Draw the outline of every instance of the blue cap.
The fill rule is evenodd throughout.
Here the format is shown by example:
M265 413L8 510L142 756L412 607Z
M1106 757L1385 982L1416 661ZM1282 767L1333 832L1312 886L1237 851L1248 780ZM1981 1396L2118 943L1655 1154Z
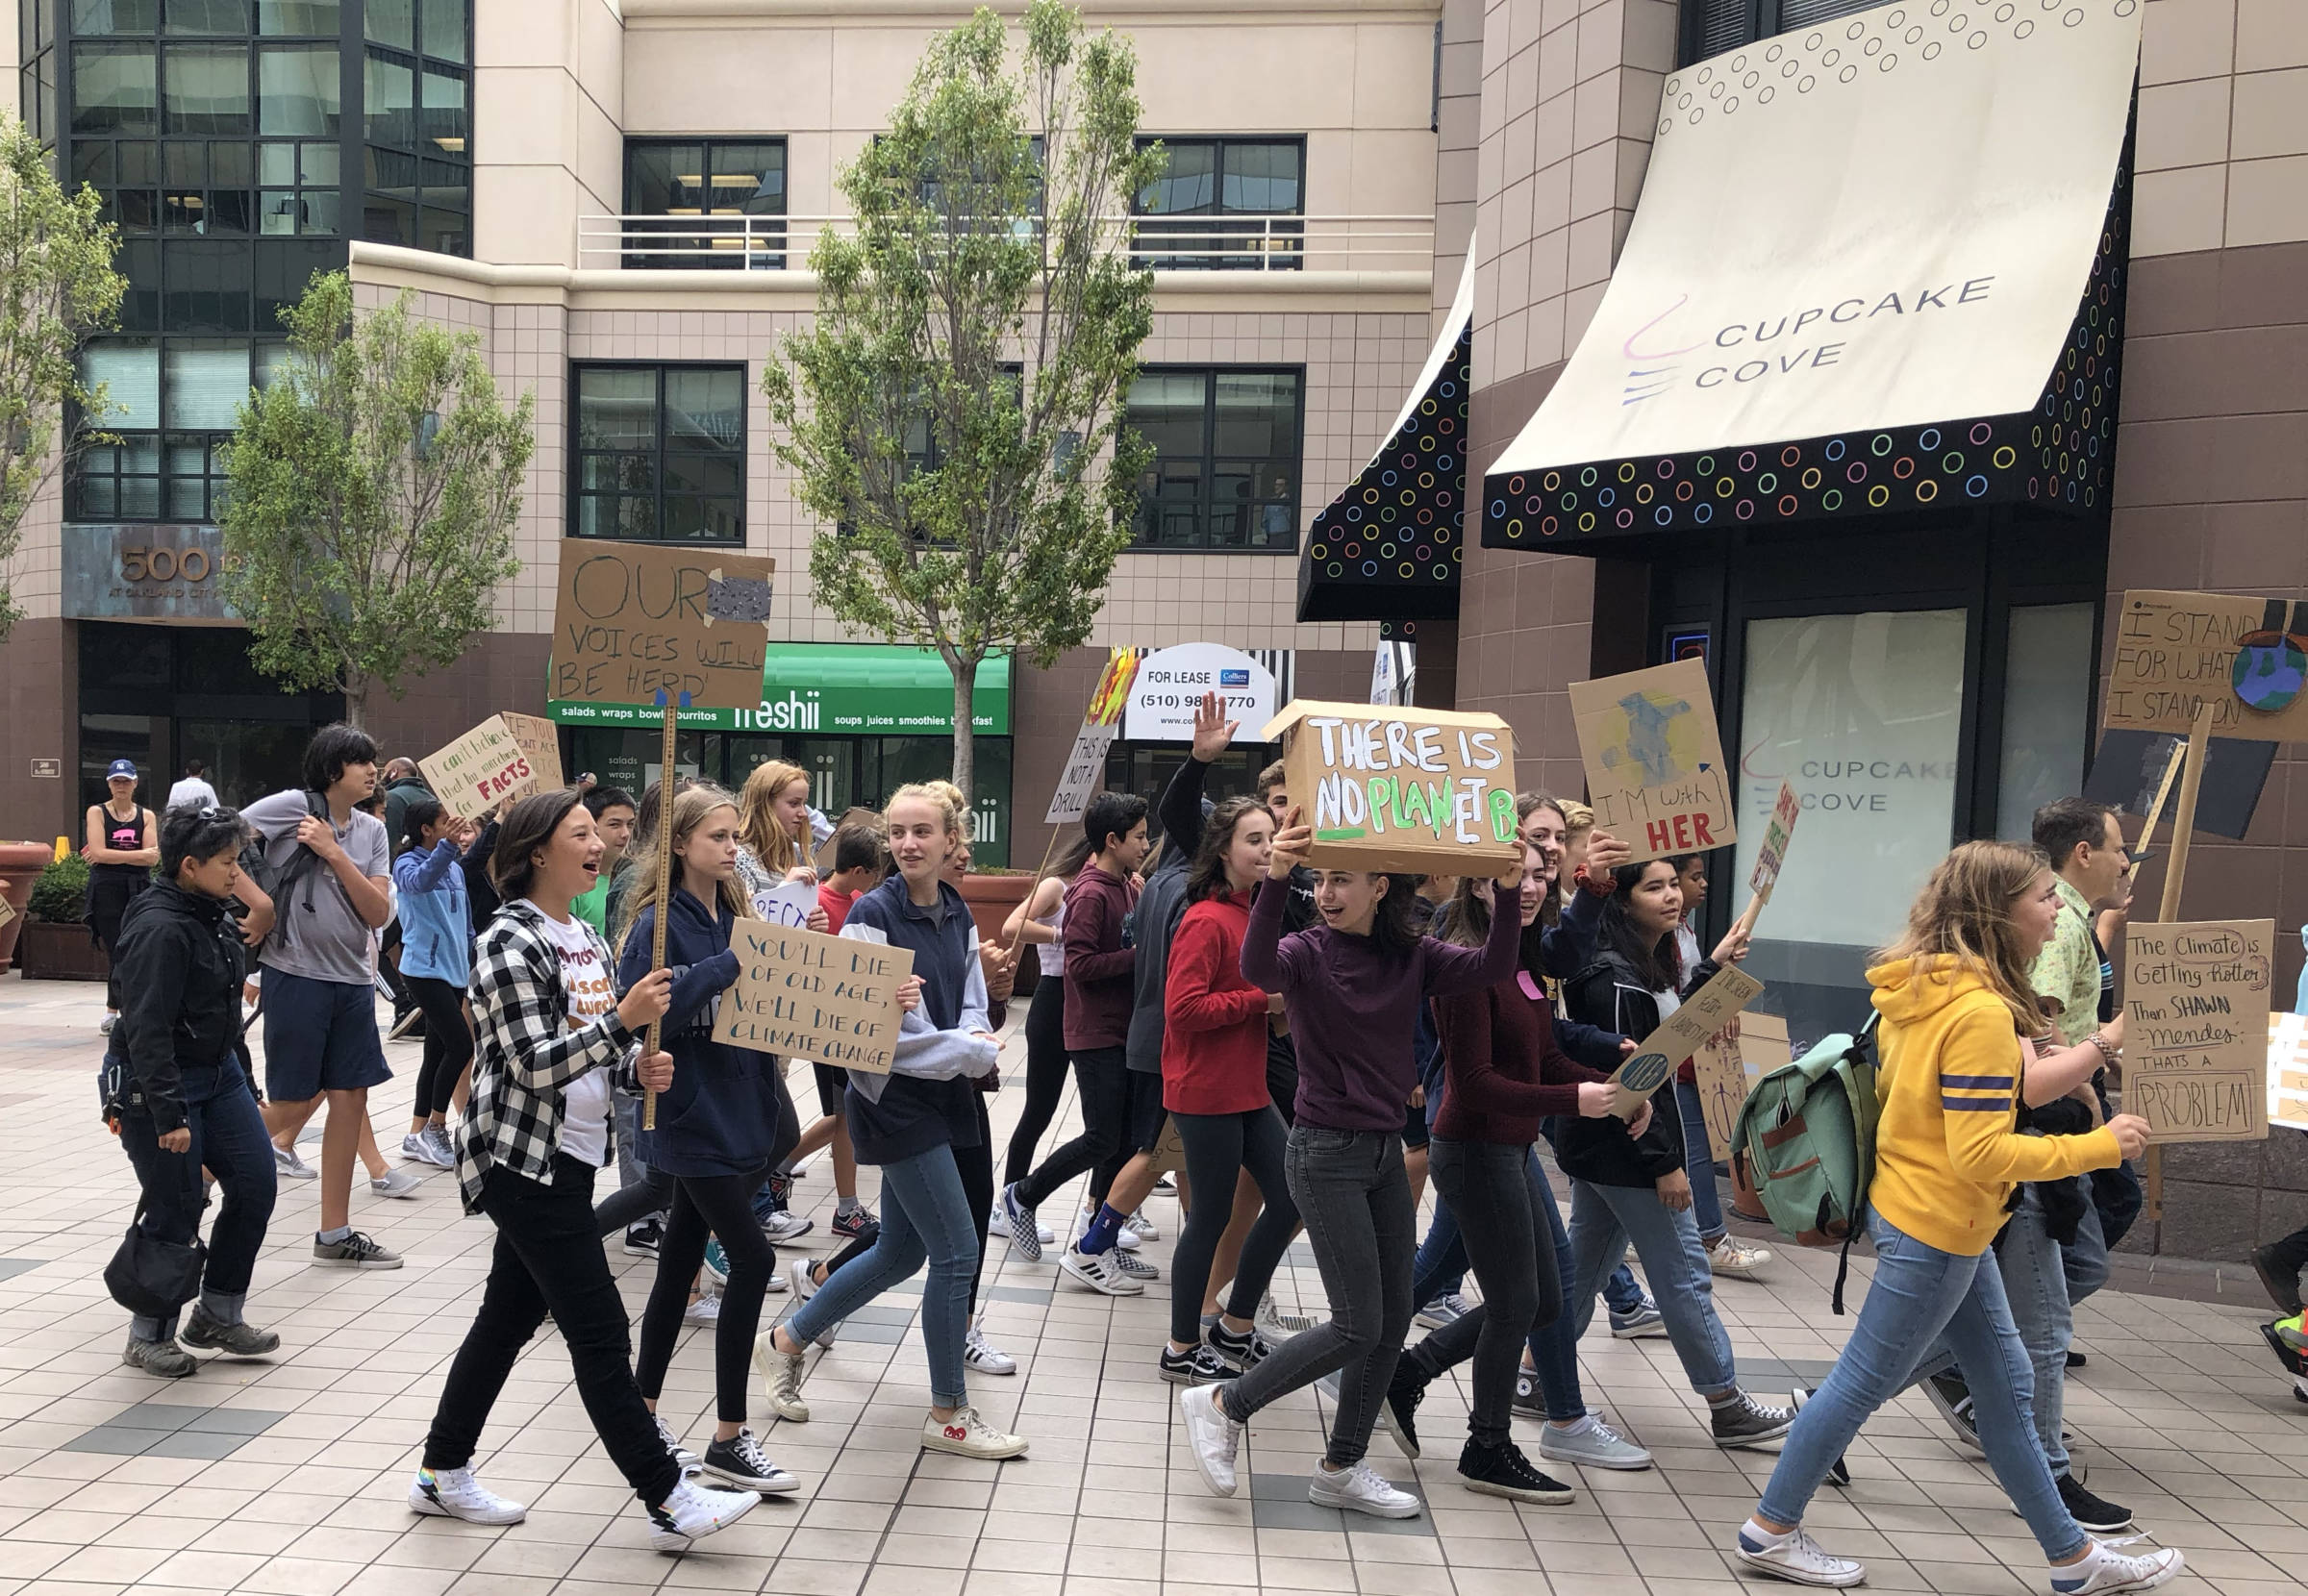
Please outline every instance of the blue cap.
M134 780L140 778L140 772L133 761L126 759L118 759L111 762L108 771L108 780L124 778Z

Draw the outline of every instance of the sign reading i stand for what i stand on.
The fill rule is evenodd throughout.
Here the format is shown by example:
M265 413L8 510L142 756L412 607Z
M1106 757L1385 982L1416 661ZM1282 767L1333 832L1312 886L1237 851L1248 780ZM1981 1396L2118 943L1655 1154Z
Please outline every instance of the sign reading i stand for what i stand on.
M2102 721L2103 727L2188 735L2199 708L2208 700L2214 707L2215 736L2271 741L2308 741L2308 604L2279 599L2184 591L2129 590L2112 620L2116 644Z
M896 990L912 972L913 953L902 947L740 918L732 924L731 946L740 961L739 977L720 1001L714 1031L715 1040L776 1057L797 1057L878 1075L890 1073L902 1020Z
M2131 924L2124 937L2124 1109L2147 1119L2155 1143L2264 1139L2268 1133L2269 1035L2274 929L2272 920Z
M1568 694L1597 828L1629 844L1633 862L1726 846L1737 841L1732 805L1712 697L1704 664L1693 658L1618 676L1570 684Z
M1284 741L1287 787L1314 834L1309 861L1313 868L1496 876L1519 865L1522 857L1516 811L1514 742L1507 724L1495 715L1296 699L1260 734L1263 741Z
M662 694L687 709L751 709L760 704L775 561L704 548L572 540L564 544L548 696L554 700L652 705Z

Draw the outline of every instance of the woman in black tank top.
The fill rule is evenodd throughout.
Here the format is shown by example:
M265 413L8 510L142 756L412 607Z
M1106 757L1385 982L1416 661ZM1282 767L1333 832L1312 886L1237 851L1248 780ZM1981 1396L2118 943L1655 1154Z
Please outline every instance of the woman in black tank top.
M153 814L137 803L138 771L131 761L115 760L108 773L108 802L90 807L86 817L83 856L90 864L85 906L93 940L111 956L115 947L122 917L130 902L150 885L152 868L159 860L157 831ZM108 979L107 1014L101 1028L108 1035L118 1017L120 1001L116 973Z

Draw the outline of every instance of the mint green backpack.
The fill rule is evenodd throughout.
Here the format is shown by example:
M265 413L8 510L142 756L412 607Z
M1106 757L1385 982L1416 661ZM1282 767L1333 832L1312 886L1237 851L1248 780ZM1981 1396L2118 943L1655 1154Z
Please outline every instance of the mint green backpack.
M1851 1243L1864 1232L1867 1197L1873 1170L1879 1064L1873 1044L1874 1015L1855 1035L1838 1034L1822 1039L1798 1060L1764 1075L1748 1092L1735 1123L1729 1154L1761 1200L1774 1226L1787 1237L1804 1246L1842 1246L1833 1300L1833 1310L1841 1315Z

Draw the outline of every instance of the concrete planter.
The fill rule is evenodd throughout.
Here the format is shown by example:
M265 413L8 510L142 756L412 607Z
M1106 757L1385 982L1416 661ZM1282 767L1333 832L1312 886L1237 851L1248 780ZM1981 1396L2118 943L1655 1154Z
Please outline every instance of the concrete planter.
M19 922L23 929L15 948L16 965L24 979L103 982L110 978L110 958L94 941L87 923Z

